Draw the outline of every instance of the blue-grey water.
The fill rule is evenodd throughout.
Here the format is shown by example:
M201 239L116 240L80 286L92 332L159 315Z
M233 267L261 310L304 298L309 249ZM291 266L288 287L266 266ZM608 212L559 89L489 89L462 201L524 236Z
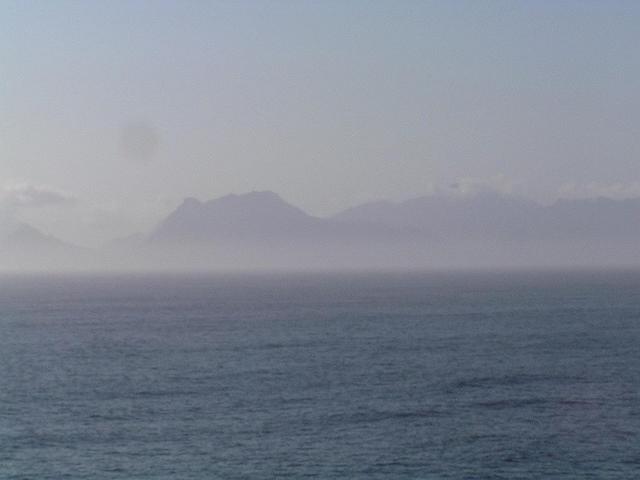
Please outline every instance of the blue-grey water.
M441 274L160 276L0 276L0 479L258 479L267 478L374 479L507 479L586 478L629 479L640 477L640 272L520 273Z

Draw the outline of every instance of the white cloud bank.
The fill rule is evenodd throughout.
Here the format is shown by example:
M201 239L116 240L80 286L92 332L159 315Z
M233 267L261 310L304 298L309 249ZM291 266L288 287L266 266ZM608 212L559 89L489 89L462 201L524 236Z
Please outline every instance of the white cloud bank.
M601 197L620 200L640 197L640 182L634 182L624 183L620 182L607 184L596 182L592 182L584 184L579 184L574 182L570 182L562 185L559 189L559 194L560 198L568 198L577 199Z
M76 197L70 193L51 187L43 185L38 185L24 182L5 185L0 192L0 204L6 208L33 208L72 204L76 202Z
M474 195L480 193L492 192L507 195L513 194L515 187L514 182L503 174L499 174L492 177L483 178L475 177L464 177L457 180L449 186L451 192L456 194L465 195Z

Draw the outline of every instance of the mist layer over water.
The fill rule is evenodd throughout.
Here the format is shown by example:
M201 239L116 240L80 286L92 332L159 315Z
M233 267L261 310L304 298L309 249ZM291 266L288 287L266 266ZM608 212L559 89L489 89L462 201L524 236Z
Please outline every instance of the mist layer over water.
M554 273L314 275L0 277L0 479L49 478L90 479L333 478L632 478L640 472L640 273Z

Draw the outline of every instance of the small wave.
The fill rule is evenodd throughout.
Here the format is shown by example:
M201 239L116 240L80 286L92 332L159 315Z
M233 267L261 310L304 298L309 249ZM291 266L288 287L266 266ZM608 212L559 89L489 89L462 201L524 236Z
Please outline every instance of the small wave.
M532 374L509 374L511 375L491 376L481 376L458 380L450 384L450 389L483 388L492 388L498 386L514 386L523 385L541 382L547 383L570 382L579 382L585 380L580 377L556 375Z
M478 407L490 409L499 409L520 408L549 403L549 400L544 398L525 398L521 399L505 399L477 402L473 403L473 407Z
M374 423L393 420L412 420L424 418L432 418L439 417L445 414L442 410L434 408L426 408L426 409L391 411L371 411L335 414L328 416L329 423L351 424L358 423Z

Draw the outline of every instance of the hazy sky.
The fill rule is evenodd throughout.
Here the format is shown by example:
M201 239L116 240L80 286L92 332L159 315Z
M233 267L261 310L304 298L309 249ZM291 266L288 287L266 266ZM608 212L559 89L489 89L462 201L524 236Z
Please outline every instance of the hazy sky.
M588 1L417 1L228 1L0 1L0 184L3 207L63 238L89 244L147 227L187 195L204 199L252 190L273 190L312 213L327 214L359 202L379 198L404 199L458 183L466 187L485 183L544 201L561 196L605 194L619 197L640 194L640 2Z

